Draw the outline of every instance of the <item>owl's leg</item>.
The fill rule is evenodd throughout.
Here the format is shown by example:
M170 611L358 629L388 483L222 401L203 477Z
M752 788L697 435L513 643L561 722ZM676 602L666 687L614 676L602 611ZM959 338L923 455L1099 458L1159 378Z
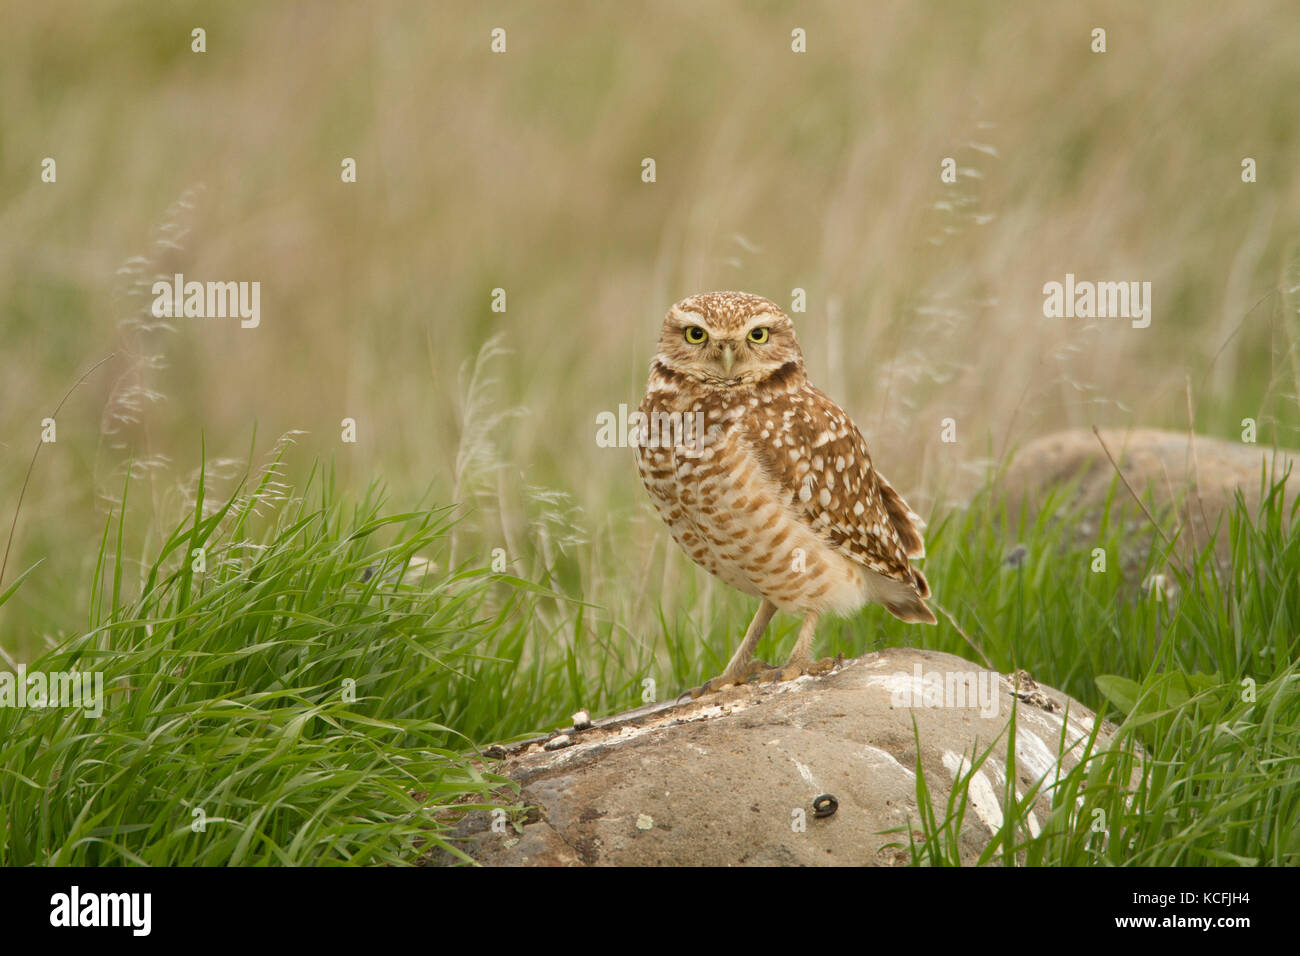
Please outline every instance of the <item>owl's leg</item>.
M729 685L743 682L755 673L768 671L768 665L760 661L753 661L753 653L767 626L777 610L776 606L765 598L761 603L747 630L743 640L721 675L712 679L690 693L695 698Z
M834 658L827 658L814 662L811 655L815 631L820 616L818 612L808 611L804 617L796 644L790 658L783 667L774 668L763 674L760 679L781 681L794 679L805 674L818 675L824 674L833 668L837 662Z
M811 662L811 653L816 627L820 616L818 612L808 611L805 616L801 626L797 641L787 665Z
M765 598L760 604L741 644L737 649L721 676L723 678L730 677L741 681L748 675L747 670L752 660L755 649L777 609L773 603Z

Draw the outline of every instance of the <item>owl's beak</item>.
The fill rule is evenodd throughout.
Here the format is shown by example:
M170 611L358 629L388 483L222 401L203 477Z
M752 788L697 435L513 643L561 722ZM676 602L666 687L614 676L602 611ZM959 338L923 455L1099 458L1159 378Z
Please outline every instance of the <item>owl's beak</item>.
M732 345L728 344L723 346L722 357L722 362L725 374L730 376L734 363L735 357L735 353Z

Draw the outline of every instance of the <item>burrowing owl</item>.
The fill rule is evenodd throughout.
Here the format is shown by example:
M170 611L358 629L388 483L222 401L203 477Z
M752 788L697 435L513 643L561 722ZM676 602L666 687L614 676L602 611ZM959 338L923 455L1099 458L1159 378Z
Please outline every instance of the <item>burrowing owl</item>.
M722 674L697 690L696 694L743 681L757 673L776 680L829 670L830 659L814 663L810 655L817 621L824 613L850 614L869 602L880 603L901 620L936 623L924 600L931 593L925 577L908 559L924 557L921 520L872 465L864 437L845 412L809 382L791 320L770 300L748 293L716 292L692 296L674 305L666 316L644 399L635 447L640 476L676 541L694 561L731 586L762 599L744 639ZM755 648L776 610L805 614L792 656L782 669L752 660ZM703 423L703 435L695 434L694 423Z

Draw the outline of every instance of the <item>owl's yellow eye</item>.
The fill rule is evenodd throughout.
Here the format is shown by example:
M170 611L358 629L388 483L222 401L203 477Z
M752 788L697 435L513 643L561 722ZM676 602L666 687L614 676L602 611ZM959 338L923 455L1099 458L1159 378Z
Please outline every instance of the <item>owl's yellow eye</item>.
M688 343L695 344L702 344L707 340L708 336L704 329L698 326L687 326L685 330L685 338Z
M765 327L751 329L747 337L750 341L759 344L763 344L767 342L769 338L769 329Z

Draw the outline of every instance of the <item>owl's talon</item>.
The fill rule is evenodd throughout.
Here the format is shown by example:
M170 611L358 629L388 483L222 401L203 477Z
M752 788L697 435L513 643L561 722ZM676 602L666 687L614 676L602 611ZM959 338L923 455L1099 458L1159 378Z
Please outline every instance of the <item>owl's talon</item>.
M711 679L702 685L687 692L691 699L696 699L707 694L716 692L726 687L746 683L771 670L772 666L763 661L755 659L736 672L732 673L725 672L717 677Z
M770 668L762 673L757 678L759 682L781 682L793 680L805 675L814 676L820 676L826 674L841 662L843 658L831 658L827 657L814 662L808 659L794 659L779 667Z
M707 694L714 693L736 682L730 680L724 683L721 677L714 677L700 686L687 691L682 697L688 697L693 701Z
M832 658L827 657L814 662L809 659L794 659L779 667L774 667L760 660L753 660L736 673L724 673L681 695L679 701L688 696L693 700L728 687L746 683L769 683L790 681L802 676L822 676L843 662L843 657Z
M843 657L839 656L835 658L823 658L809 665L805 673L811 676L821 676L829 672L843 662Z

